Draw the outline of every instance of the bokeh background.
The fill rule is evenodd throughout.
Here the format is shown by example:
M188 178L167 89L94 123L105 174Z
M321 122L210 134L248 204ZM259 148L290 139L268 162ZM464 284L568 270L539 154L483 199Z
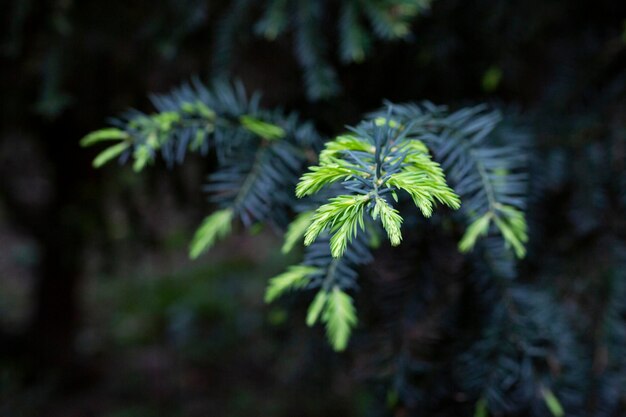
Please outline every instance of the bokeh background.
M104 416L108 417L197 416L362 416L379 407L376 380L361 369L351 353L336 355L327 347L321 330L303 326L303 306L265 306L262 301L266 280L292 261L279 255L280 236L241 232L196 262L187 259L187 242L209 207L200 189L212 162L191 157L184 166L169 170L161 163L137 176L130 168L111 165L96 171L90 166L96 150L79 148L79 139L129 107L149 110L148 92L164 92L195 75L209 81L215 53L215 26L231 2L202 0L4 0L0 20L0 416ZM372 56L365 63L345 65L332 58L345 91L336 98L319 102L308 101L289 35L272 42L256 37L251 30L238 33L232 73L250 89L263 91L264 103L297 110L325 133L334 134L386 100L426 100L455 105L486 101L520 112L547 129L538 132L541 144L558 143L572 145L583 162L589 145L599 147L626 127L626 3L614 0L533 0L513 2L494 0L435 0L430 10L415 21L410 40L374 43ZM608 227L625 229L618 213L601 218L594 212L594 224L554 224L554 242ZM554 207L578 204L573 179L554 191Z

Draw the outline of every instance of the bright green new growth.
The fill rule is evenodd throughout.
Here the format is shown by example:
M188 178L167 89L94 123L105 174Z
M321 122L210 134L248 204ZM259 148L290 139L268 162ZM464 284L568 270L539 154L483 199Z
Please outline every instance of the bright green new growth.
M378 118L374 123L379 127L386 124L387 148L377 150L370 138L361 137L357 134L342 135L326 143L325 148L320 154L319 166L310 167L308 172L301 177L296 189L296 197L302 197L316 193L326 186L338 182L358 182L366 185L361 194L353 195L342 195L332 198L317 209L311 223L305 233L305 245L310 245L324 230L329 230L332 236L330 243L333 258L342 256L347 246L357 234L359 225L363 230L363 215L366 210L374 220L380 219L392 245L397 246L402 240L400 228L403 220L396 209L390 205L382 195L388 191L397 202L396 190L406 191L425 217L430 217L437 201L454 209L460 208L460 199L446 183L445 176L439 164L432 160L423 142L407 137L402 133L403 127L393 120Z
M388 185L392 186L405 191L410 195L414 203L420 210L425 217L431 217L436 200L454 209L460 208L460 201L457 195L448 187L446 183L435 180L426 175L424 171L411 171L407 170L396 174L392 174L387 182Z
M347 346L348 341L350 336L351 330L357 323L356 312L351 297L339 289L336 285L331 292L328 298L325 311L323 312L322 319L327 325L327 334L328 338L335 350L340 351L344 350Z
M269 123L263 121L253 117L246 115L244 115L239 118L243 128L251 132L264 139L271 140L277 140L285 137L286 133L284 129L279 126Z
M307 246L313 243L318 236L324 231L329 229L332 235L330 242L332 256L337 258L342 256L348 244L356 235L359 227L364 230L364 221L363 217L365 206L369 201L369 195L363 195L354 196L350 195L341 195L330 199L328 203L321 206L316 210L311 222L304 235L305 239L304 241Z
M309 306L306 319L306 324L310 327L314 325L317 321L325 306L328 299L328 293L324 290L320 290L316 295L313 300Z
M376 198L374 209L372 211L372 217L375 221L379 215L380 216L383 227L387 233L392 246L398 246L401 242L402 238L401 231L401 225L403 220L398 211L392 207L382 198Z
M94 159L92 164L94 168L99 168L111 160L117 157L129 148L130 144L126 142L122 142L107 148L98 154Z
M326 166L332 164L334 160L333 158L348 150L353 151L361 151L373 153L375 150L372 145L365 142L353 135L345 134L347 135L340 135L333 140L326 143L324 150L321 151L319 156L320 166Z
M480 236L486 236L488 232L492 215L491 211L486 213L486 214L480 217L471 223L466 230L465 234L460 241L458 245L459 250L464 253L471 251L476 244L477 240Z
M309 195L314 194L321 190L325 186L349 178L355 174L353 171L336 163L329 163L328 165L322 166L314 166L309 168L310 172L304 174L297 185L296 190L296 196L300 198Z
M104 141L122 141L107 148L98 154L93 161L93 166L98 169L109 161L119 156L132 145L129 141L130 137L126 132L116 128L105 128L92 132L84 137L80 142L81 146L86 147L94 145Z
M288 268L288 270L270 279L265 295L265 302L270 303L282 295L289 290L300 289L304 287L308 282L307 278L311 275L319 271L319 269L314 267L301 265L296 265Z
M231 231L232 225L231 225L234 213L232 209L223 209L215 212L206 218L196 232L190 246L190 257L193 259L197 258L200 254L207 250L215 244L217 240L226 237Z
M127 122L129 132L116 128L107 128L90 133L81 140L80 144L85 147L94 145L104 141L122 140L122 142L115 144L101 152L93 161L94 167L99 168L111 160L119 156L128 149L132 149L133 168L137 173L154 160L156 152L162 148L175 137L173 133L181 129L193 127L195 131L195 139L189 141L187 148L192 152L198 151L208 135L214 132L217 124L223 122L231 122L219 119L216 112L200 101L194 102L182 102L175 111L164 111L150 115L142 114L135 117ZM279 126L259 119L250 115L244 114L238 118L240 127L265 140L272 141L283 139L286 135L286 130Z
M289 253L298 242L302 240L307 229L313 220L314 212L310 211L306 211L308 212L301 213L290 223L284 236L285 240L281 249L281 253L285 254Z
M472 250L480 236L487 236L492 220L504 239L506 246L512 248L515 254L519 258L523 258L526 253L525 244L528 240L527 227L523 213L512 206L497 204L494 211L489 211L482 216L472 222L468 227L458 246L460 251L464 253Z
M148 115L142 114L135 117L127 122L128 131L112 128L103 129L90 133L81 140L80 144L85 147L94 145L104 141L119 140L123 141L104 150L93 160L93 166L98 168L120 155L126 150L131 149L133 158L133 168L137 173L154 160L156 152L172 139L172 132L184 127L193 126L197 128L196 139L189 142L188 148L192 151L197 151L200 143L204 140L206 135L214 130L215 113L201 102L196 103L183 103L178 111L166 111Z
M341 194L331 198L314 211L301 214L288 228L282 252L289 251L304 233L304 245L309 246L324 232L330 232L330 254L337 263L360 230L365 229L365 212L375 221L379 219L392 245L397 247L402 241L401 227L403 218L390 202L390 196L397 202L397 191L401 190L407 192L425 217L430 217L437 202L455 209L460 207L460 199L446 183L445 176L439 164L433 161L424 143L403 133L404 127L396 121L378 117L374 122L376 139L369 137L368 131L355 129L355 134L342 135L326 143L319 157L319 165L311 167L301 178L296 188L296 196L300 198L314 194L329 185L340 182L355 194ZM329 341L336 350L343 350L347 345L351 330L357 323L355 310L350 297L334 281L327 281L310 304L306 322L310 327L319 320L325 324ZM266 299L272 300L286 288L301 288L307 281L307 267L295 267L273 279L268 288ZM334 266L329 266L329 277L333 274ZM381 134L388 136L380 140Z
M381 127L379 126L383 126L387 125L392 128L403 128L405 127L398 122L398 121L384 117L378 117L374 119L374 121L375 125Z
M331 344L336 351L343 351L347 346L352 329L357 323L356 312L351 297L340 289L338 286L334 286L331 291L320 290L309 307L307 318L307 324L312 327L321 316L321 321L326 324L327 336Z
M90 133L83 138L80 142L80 145L84 147L91 146L95 144L103 141L120 140L128 139L129 135L125 132L119 129L115 128L105 128Z
M436 172L445 168L447 179L455 186L455 191L463 200L464 214L472 223L459 243L459 249L463 252L471 251L480 236L492 235L518 258L525 256L524 244L528 241L523 211L527 181L522 173L526 168L526 154L524 140L504 146L492 140L508 132L505 128L501 131L497 127L503 119L498 112L488 111L482 106L460 110L440 118L433 114L429 104L422 108L409 105L396 112L381 111L375 119L376 125L394 127L412 132L418 140L407 141L409 147L427 144L443 166L431 166L427 150L410 151L408 157L421 174L429 174L428 182L442 176ZM432 202L417 190L407 190L426 217L432 212ZM421 180L402 173L391 180L394 186L403 189ZM444 187L443 192L437 191L435 199L449 197ZM495 250L496 245L490 245L489 251ZM405 167L402 171L411 171ZM446 111L442 108L435 111Z
M519 258L524 256L527 230L521 209L502 203L515 201L516 193L501 198L503 181L516 166L513 159L500 164L463 143L470 135L458 135L450 122L437 116L430 121L420 109L408 106L395 114L390 106L386 115L380 115L327 142L319 155L319 163L301 176L295 191L298 198L314 195L327 187L330 197L308 199L303 205L308 210L302 213L287 227L282 252L287 253L300 241L307 245L304 262L269 280L265 296L266 302L271 302L287 292L309 288L320 288L309 307L306 322L311 326L319 321L324 324L331 344L337 350L345 350L352 328L358 323L352 300L344 291L354 287L358 267L370 261L370 250L378 244L383 231L373 226L380 223L392 246L401 244L403 219L397 208L400 192L406 192L424 217L432 217L436 204L442 204L454 209L460 208L460 198L449 186L441 166L431 158L430 148L437 155L463 199L466 211L474 220L459 243L459 249L465 253L474 247L479 237L497 231ZM247 106L234 94L205 95L204 87L196 85L194 90L185 87L170 97L156 98L156 114L133 113L132 117L116 121L119 128L102 129L88 135L80 141L82 146L92 146L105 141L112 144L95 158L94 166L99 167L116 157L131 158L135 171L140 171L161 153L168 163L180 162L187 151L206 153L212 147L226 168L246 157L253 162L246 172L219 171L209 184L212 191L222 199L222 209L207 217L197 231L190 245L190 257L195 258L230 233L235 217L240 218L248 229L272 220L281 225L288 211L282 212L282 204L296 210L288 192L318 137L304 125L300 128L294 119L259 111L254 105ZM548 395L546 401L553 413L558 409ZM319 235L328 233L329 247L325 239L316 243ZM234 112L224 111L230 109L235 102L243 105ZM451 140L462 141L454 146L449 145ZM282 120L279 126L269 121ZM273 194L281 189L279 199Z
M542 388L541 393L547 407L551 413L555 417L562 417L566 414L559 400L551 390L547 388Z
M134 144L133 159L134 157L133 167L134 171L139 172L148 164L153 162L155 155L155 151L159 150L170 138L170 134L173 128L179 126L183 120L183 116L180 112L166 111L150 115L137 118L131 122L133 128L137 128L145 132L145 137L141 140L135 140Z
M512 248L518 258L523 258L526 253L525 244L528 240L527 227L523 212L511 206L505 205L498 205L498 215L494 216L494 220L496 225L501 232L507 246L508 247Z

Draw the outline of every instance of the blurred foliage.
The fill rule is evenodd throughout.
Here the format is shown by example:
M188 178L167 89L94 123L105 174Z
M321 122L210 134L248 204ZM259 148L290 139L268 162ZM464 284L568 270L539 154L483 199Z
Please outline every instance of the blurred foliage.
M52 379L38 381L25 391L15 384L21 379L20 368L4 363L2 391L2 415L39 416L44 409L49 416L77 413L81 415L184 416L204 415L207 410L224 415L243 416L259 413L270 416L303 415L352 415L368 401L368 395L353 384L346 385L346 376L337 375L336 386L330 390L321 388L322 381L326 384L333 368L329 361L321 361L313 375L300 372L319 357L319 347L313 348L307 335L290 335L290 325L282 308L265 308L261 300L267 276L283 266L284 260L279 258L276 239L260 236L266 243L268 257L261 261L245 254L233 255L233 250L250 244L243 238L208 262L182 268L161 262L162 266L175 272L156 273L135 268L132 276L99 276L87 281L84 295L84 329L78 336L78 352L93 359L85 379L99 378L87 387L71 387L71 401L59 400L49 403L51 397L65 398L65 393L54 388L56 381Z
M626 50L623 2L608 0L574 2L561 0L524 2L435 0L427 10L400 16L411 34L392 41L376 33L371 15L363 12L366 1L182 1L10 0L0 18L1 89L0 140L0 312L0 414L9 416L336 415L394 416L505 415L622 417L625 413L624 262L626 174ZM460 108L483 100L503 109L506 127L529 134L528 248L524 261L514 270L509 263L488 263L502 246L481 240L467 259L456 250L463 231L458 222L435 215L429 223L404 214L402 245L392 250L377 237L376 262L360 269L359 291L353 292L360 323L345 354L335 355L325 344L322 330L301 327L307 309L300 297L286 295L277 305L262 307L265 282L288 262L261 259L279 252L278 242L246 241L246 255L238 256L240 236L216 246L214 254L192 267L184 260L193 227L201 222L206 204L197 189L220 161L189 154L185 166L168 171L155 157L154 168L136 177L124 169L92 170L93 153L77 146L78 139L124 108L147 108L146 92L163 92L196 74L204 78L225 67L251 91L264 91L263 106L298 110L324 137L337 134L388 99L396 103L426 99ZM280 138L280 133L257 117L240 119L248 134ZM288 17L270 18L281 4L288 5ZM138 167L150 159L140 152ZM485 224L473 223L477 237Z
M431 0L343 0L339 1L317 0L267 0L260 3L248 0L238 0L233 2L217 26L214 62L214 72L216 76L223 76L229 73L236 50L243 33L252 26L256 34L262 36L269 41L275 41L287 31L293 32L294 54L302 70L307 97L312 100L327 99L337 95L341 90L336 71L329 55L330 45L339 45L338 52L343 63L363 62L370 53L374 39L385 40L406 40L412 36L411 25L415 19L429 9ZM331 24L333 26L330 40L328 34L322 28ZM259 8L261 18L251 18Z

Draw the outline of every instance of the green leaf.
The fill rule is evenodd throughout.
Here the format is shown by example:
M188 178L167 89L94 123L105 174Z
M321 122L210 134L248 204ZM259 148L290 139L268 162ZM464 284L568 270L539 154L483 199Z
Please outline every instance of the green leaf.
M563 417L565 414L564 410L558 399L550 389L544 388L540 391L547 407L550 411L554 417Z
M380 214L382 224L389 237L392 246L398 246L402 240L401 227L403 220L398 211L392 207L382 198L376 198L374 208L372 211L372 216L375 221Z
M310 327L314 325L317 321L326 304L328 298L328 294L325 290L320 290L316 295L309 307L306 320L306 324Z
M137 146L133 154L134 159L133 168L134 172L140 172L147 164L151 160L152 156L151 151L149 147L144 145L140 145L142 146Z
M471 251L474 247L478 238L481 236L485 236L488 232L490 223L493 213L488 211L486 214L480 217L470 224L467 229L465 233L459 243L458 247L461 252L465 253Z
M338 181L346 179L356 174L355 171L336 163L323 166L314 166L309 168L310 172L305 173L300 179L300 180L296 187L296 196L299 198L316 193L325 186Z
M329 200L329 203L322 205L316 210L311 223L305 233L305 245L311 245L323 230L330 229L332 236L330 242L332 256L337 258L342 256L349 242L355 237L359 227L364 230L364 223L363 216L365 206L369 200L369 196L365 195L340 195Z
M127 132L116 128L105 128L90 133L80 140L80 145L83 147L91 146L102 141L123 140L130 138Z
M498 205L498 214L494 218L495 223L502 235L508 247L512 248L518 258L523 258L526 253L525 244L528 240L527 227L523 212L511 206L505 205Z
M308 282L307 277L319 271L319 269L314 267L302 265L288 267L288 270L270 279L265 295L265 302L269 303L273 301L289 290L295 289L299 289L305 286Z
M210 120L215 120L216 116L216 115L215 111L210 108L200 100L196 100L196 109L200 115Z
M212 126L205 128L206 129L199 128L195 133L193 141L191 141L189 145L189 149L194 152L200 150L202 146L206 139L207 134L211 132Z
M335 286L329 294L328 300L322 318L326 325L328 339L333 347L337 351L341 351L346 348L352 329L357 323L356 312L351 297L341 290L339 287Z
M391 175L387 181L387 185L406 191L412 198L414 203L420 210L425 217L431 217L435 201L442 203L454 209L460 208L460 199L445 182L443 178L440 180L434 179L422 170L405 170Z
M99 168L105 164L112 159L113 159L122 154L125 150L129 148L130 143L126 142L122 142L112 146L106 149L96 156L96 157L93 161L93 165L95 168Z
M423 142L416 140L411 140L402 145L402 149L409 152L408 153L403 161L407 164L403 169L404 172L417 172L425 175L431 180L437 183L446 183L445 175L441 167L437 162L432 160L432 158Z
M277 140L283 138L286 134L285 130L281 127L270 123L265 122L248 115L242 115L239 119L243 127L249 131L255 134L264 139L271 140Z
M214 245L217 240L226 237L231 231L231 224L234 214L232 209L226 209L217 211L206 218L196 232L190 246L190 257L193 259L197 258L200 254Z
M373 155L375 151L375 147L372 145L361 140L355 135L346 134L338 136L333 140L326 142L324 150L321 151L319 158L321 166L327 165L337 161L335 158L345 151L357 151L368 152Z
M413 151L406 157L408 162L409 161L413 163L413 157L418 157L420 158L425 157L429 161L431 165L439 167L439 164L431 159L428 147L426 145L423 141L416 139L412 139L407 141L405 146L406 146ZM443 176L443 171L439 170Z
M153 121L157 123L160 130L166 132L170 130L174 124L180 122L182 116L178 113L173 111L166 111L164 112L158 113L152 116Z
M285 234L285 240L281 250L282 254L286 254L290 252L297 242L302 240L307 228L311 223L313 219L314 211L307 211L299 214L289 225Z

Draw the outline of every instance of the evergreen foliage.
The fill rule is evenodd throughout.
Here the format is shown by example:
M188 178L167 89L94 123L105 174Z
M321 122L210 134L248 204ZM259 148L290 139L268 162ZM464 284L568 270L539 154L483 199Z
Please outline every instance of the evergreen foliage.
M503 132L493 132L502 119L498 111L488 111L483 105L460 110L451 114L446 114L446 108L425 103L420 106L414 105L396 106L395 113L397 122L404 124L414 122L411 128L418 139L429 146L446 171L454 188L463 202L463 211L470 223L465 235L458 245L463 252L471 250L474 246L479 235L486 235L490 232L499 232L518 257L522 258L525 254L524 246L528 239L523 213L527 191L527 174L524 169L527 157L523 146L529 140L520 133L508 131L499 144L495 136Z
M611 247L612 261L593 288L606 296L592 324L581 320L585 313L566 308L557 289L541 284L553 280L560 270L525 282L518 278L517 261L541 246L542 225L532 218L528 228L525 218L529 205L539 205L554 183L562 180L562 150L540 155L529 152L532 136L503 120L500 113L479 105L454 111L429 103L388 104L332 140L323 140L308 123L302 122L294 115L260 108L257 95L248 100L240 85L218 84L209 89L198 82L153 99L158 113L148 115L135 111L83 139L82 145L113 144L96 157L96 167L118 156L122 162L133 158L136 171L145 168L160 153L169 165L182 162L187 152L214 152L218 162L205 189L218 209L203 222L190 246L193 258L230 232L234 220L248 227L266 223L285 231L284 253L303 245L302 261L269 280L264 301L273 302L298 290L311 294L306 325L324 324L330 345L337 351L345 350L358 323L363 329L357 351L370 344L376 347L368 373L385 381L382 403L431 415L460 415L618 416L624 404L625 351L624 268L625 250L619 245L602 243L601 248ZM411 272L399 280L397 293L374 293L386 305L384 327L373 326L368 313L358 320L353 297L375 277L380 251L394 250L397 257L409 252ZM593 211L605 209L607 177L593 178L579 197L592 196ZM423 341L412 328L427 316L434 334L445 331L441 341ZM449 251L450 265L440 265L430 252L456 238L459 252ZM431 303L451 286L457 289L452 301L432 312ZM585 153L586 164L600 164L611 156L607 151ZM579 337L591 328L596 333L591 344ZM380 245L380 237L386 235L394 249ZM579 224L580 234L588 233L595 226ZM553 248L543 248L546 257L555 256ZM316 161L310 157L320 150Z
M233 2L222 18L217 28L213 70L217 76L226 76L232 63L232 55L237 43L236 35L244 30L253 22L254 32L269 41L273 41L288 31L293 33L294 54L304 73L304 80L308 97L313 100L327 99L338 94L341 88L336 71L333 65L331 53L336 52L343 63L362 62L369 55L374 39L391 41L410 38L411 32L411 25L416 18L430 7L431 0L343 0L336 2L325 0L263 0L260 18L252 16L259 7L251 0L239 0ZM338 40L328 38L323 30L336 15ZM331 46L339 44L338 51L331 50Z
M522 207L523 176L512 171L522 169L517 159L504 157L515 148L485 147L483 142L499 119L479 107L448 114L444 108L425 103L421 106L387 104L386 109L325 144L319 155L319 162L298 178L306 162L305 156L320 140L309 124L300 125L295 116L259 109L257 95L248 101L240 85L217 84L212 92L196 81L193 87L185 86L168 95L152 97L158 113L147 115L137 112L114 122L118 129L107 128L90 134L81 143L87 147L105 140L119 141L95 158L99 167L105 154L108 160L120 154L121 161L132 156L137 171L153 161L158 150L169 163L181 162L187 151L207 152L213 146L218 157L218 169L210 175L205 191L222 208L205 219L191 243L190 256L195 258L230 232L233 218L239 218L247 228L259 222L285 227L290 207L297 206L294 197L305 198L304 210L287 229L284 251L289 251L302 237L307 248L302 263L271 279L265 301L272 301L288 290L321 287L309 310L308 324L314 324L319 316L326 325L330 342L339 351L346 347L351 329L357 322L350 298L342 291L356 287L357 267L370 261L371 237L382 229L393 246L401 244L403 219L398 206L408 197L424 218L432 217L436 203L459 210L462 199L448 186L445 171L432 157L427 144L431 144L457 185L462 197L468 200L467 216L474 218L460 244L463 250L473 246L479 235L488 234L491 219L507 244L520 257L524 255L525 221L522 212L509 204ZM467 155L450 157L443 140L460 141L459 150L465 147Z
M91 200L92 177L76 169L80 161L71 142L49 138L70 138L134 92L180 77L180 71L203 72L211 61L217 82L207 86L196 80L170 92L152 96L153 111L131 110L82 140L82 145L101 148L92 163L97 169L116 160L138 172L163 161L170 168L188 161L189 152L210 171L205 188L211 210L190 239L189 255L196 258L238 229L258 230L262 226L285 235L282 250L295 258L294 264L268 281L265 302L289 307L290 313L311 326L324 327L331 348L347 353L333 356L331 349L305 349L301 334L316 338L310 329L288 333L317 378L328 363L350 362L350 376L367 379L380 401L368 402L366 416L558 416L622 417L626 415L626 76L624 72L626 34L622 2L522 2L437 0L430 18L425 19L431 0L234 0L229 2L189 0L100 9L96 2L58 1L35 6L35 2L15 0L7 8L8 39L2 39L2 55L9 60L4 88L6 124L0 178L2 214L35 240L33 332L16 345L2 332L3 347L20 353L6 363L21 366L22 355L63 367L76 342L72 335L79 312L74 297L84 261L77 254L86 245L111 246L108 237L95 241L90 225L108 222L103 205L111 199L105 192ZM285 97L279 86L290 81L291 57L236 51L254 35L277 52L285 48L302 71L302 94L290 92L288 103L315 119L316 127L291 112L261 107L258 95L247 96L241 84L224 82L235 72L271 93L272 103ZM455 104L449 108L428 102L386 103L374 113L356 116L384 95L400 101L425 95ZM348 92L335 102L305 103L300 99L321 100ZM23 395L36 407L37 388ZM475 100L491 100L496 106L466 104ZM524 114L513 114L506 105L519 105ZM353 127L336 128L344 120L354 121Z
M258 107L259 96L247 99L241 85L218 84L210 91L197 80L166 95L151 97L158 112L150 115L135 111L111 122L118 127L100 130L85 137L81 143L85 147L104 141L116 141L115 145L108 147L95 158L94 165L98 167L119 155L121 162L132 158L134 170L141 171L147 164L152 164L159 152L170 166L183 162L186 152L195 152L205 155L212 149L217 157L220 169L210 175L205 190L209 193L211 201L222 207L221 211L207 218L192 242L191 257L197 257L217 240L230 232L230 218L238 218L248 227L260 222L282 227L287 223L289 210L295 198L288 190L292 189L307 160L306 154L320 139L310 124L299 122L296 114L285 114L280 111L267 111Z

